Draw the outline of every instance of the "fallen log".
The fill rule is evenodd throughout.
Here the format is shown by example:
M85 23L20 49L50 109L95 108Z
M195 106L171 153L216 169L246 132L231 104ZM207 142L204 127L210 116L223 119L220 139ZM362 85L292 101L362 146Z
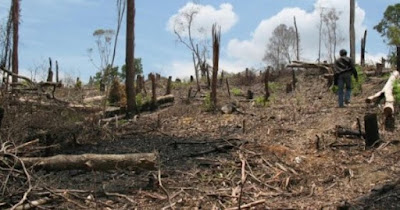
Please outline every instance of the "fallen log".
M106 97L103 95L99 96L96 96L83 99L83 103L90 103L96 101L100 101L104 99Z
M390 76L388 80L382 90L378 92L374 95L370 96L366 99L366 103L373 103L371 102L378 103L381 99L385 98L384 113L386 117L391 116L394 112L394 105L393 88L394 82L398 77L399 79L399 72L397 71L393 71Z
M163 104L170 103L174 102L174 95L170 94L169 95L161 96L157 97L155 101L156 108L157 107ZM152 100L151 100L143 103L141 110L143 111L147 110L151 110L153 104Z
M120 169L139 170L156 170L155 163L157 159L157 155L154 153L140 153L136 154L93 154L71 155L58 155L50 157L26 157L20 158L27 167L41 168L47 170L57 170L55 171L64 170L96 170L100 171Z

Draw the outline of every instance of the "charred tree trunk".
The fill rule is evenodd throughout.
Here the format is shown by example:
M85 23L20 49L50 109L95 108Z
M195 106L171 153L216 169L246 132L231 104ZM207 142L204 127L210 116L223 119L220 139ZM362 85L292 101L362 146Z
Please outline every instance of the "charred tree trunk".
M136 94L139 94L141 92L142 88L141 75L137 75L136 84Z
M361 41L361 58L360 63L361 61L361 66L365 66L365 52L366 44L367 30L365 30L364 35L364 36Z
M350 56L353 61L354 64L355 62L355 28L354 24L355 20L355 0L350 0Z
M197 66L196 60L195 53L192 53L193 60L195 71L196 82L197 88L198 93L200 90L199 75L198 64Z
M56 59L56 82L59 83L59 69L58 62Z
M53 82L53 76L52 65L52 61L50 57L49 60L49 68L48 73L47 82Z
M379 139L379 132L377 120L377 114L375 113L369 113L364 116L365 129L366 135L365 133L365 138L366 146L369 147L373 146Z
M169 76L167 84L166 94L165 95L171 94L172 79L172 76Z
M150 77L152 87L152 91L151 106L150 105L151 110L152 110L156 109L157 105L156 87L156 78L154 74L152 73L150 74L149 75L149 79Z
M219 85L222 86L223 85L224 77L224 71L221 71L221 78L219 80Z
M292 84L293 92L296 88L296 83L297 81L295 71L296 70L292 69Z
M297 26L296 18L294 15L294 23L296 35L296 58L298 62L300 59L300 46L299 48L300 39ZM295 88L295 86L292 87Z
M19 32L19 27L20 7L20 0L13 0L12 2L12 6L13 16L12 14L13 20L13 42L12 61L12 72L17 75L18 75L18 70L19 68L18 63L19 65L18 56L18 52ZM17 83L18 81L18 77L14 75L12 77L12 83Z
M219 26L218 29L216 24L214 24L212 28L212 32L213 50L213 70L212 79L211 98L213 103L214 109L217 105L217 85L218 79L217 81L218 74L219 62L220 42L221 35L220 30L221 30Z
M383 64L379 63L376 63L376 70L375 75L377 76L381 76L383 72Z
M127 104L127 116L131 116L131 114L137 112L136 99L136 92L134 87L135 77L134 54L134 41L135 37L134 33L135 21L135 0L127 0L127 19L126 42L126 83L125 88L126 86Z
M229 99L231 97L230 88L228 80L228 78L226 78L226 83Z
M265 101L269 101L268 100L270 96L269 89L269 84L268 84L270 71L269 71L270 69L268 68L265 73L264 78L264 85L265 93L264 97Z

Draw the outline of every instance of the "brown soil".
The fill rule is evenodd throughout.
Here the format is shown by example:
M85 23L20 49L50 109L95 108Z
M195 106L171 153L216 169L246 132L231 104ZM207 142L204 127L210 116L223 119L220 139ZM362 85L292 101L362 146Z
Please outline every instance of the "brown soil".
M290 80L290 76L281 76L275 83L270 102L263 106L239 96L228 97L225 85L218 90L219 106L235 101L241 111L223 115L220 111L208 112L204 103L208 91L204 89L188 102L187 95L190 84L176 84L173 93L176 98L173 106L142 114L133 120L121 120L117 129L113 122L97 128L96 118L85 113L78 113L79 119L86 115L86 122L92 120L92 124L67 124L61 125L72 129L64 134L56 133L64 137L75 132L76 136L51 141L41 143L47 146L62 142L61 146L25 155L43 155L97 153L117 154L153 152L159 152L159 171L130 171L122 169L113 171L31 171L35 188L27 198L32 201L46 196L52 198L43 208L60 209L79 209L83 207L105 209L160 209L170 206L177 209L224 209L260 201L253 209L333 209L337 207L361 209L400 209L400 189L398 182L400 171L399 140L400 132L397 127L392 133L384 130L382 111L380 107L367 107L364 101L366 97L381 89L385 79L371 78L363 86L363 93L353 97L350 105L345 108L337 108L336 96L327 88L325 79L317 75L308 75L304 72L299 74L296 91L286 94L283 86ZM357 131L357 117L362 121L366 112L378 112L381 143L374 148L365 148L364 140L357 138L335 137L335 131L337 124ZM239 88L243 94L250 88L257 97L263 95L263 85L257 76L250 86L241 85L238 79L233 77L231 87ZM24 191L20 190L8 198L0 199L4 206L18 202ZM24 117L31 119L35 113L27 113ZM319 151L315 146L319 137ZM164 90L164 80L160 86Z

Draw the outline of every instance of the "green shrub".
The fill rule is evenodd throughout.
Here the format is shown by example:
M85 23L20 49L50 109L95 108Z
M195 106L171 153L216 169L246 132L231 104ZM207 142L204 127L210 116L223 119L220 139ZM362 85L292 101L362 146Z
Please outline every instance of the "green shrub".
M232 88L232 90L231 91L234 96L238 96L242 95L241 90L238 88Z
M148 96L144 96L144 95L140 93L136 95L136 103L138 110L142 110L143 106L143 104L151 100L152 99Z
M396 103L400 103L400 80L398 79L396 80L395 80L393 88L393 93L395 100Z
M361 94L362 90L362 84L365 83L366 79L366 75L364 73L363 75L362 67L358 65L357 64L356 68L358 75L358 80L357 82L353 76L352 79L352 92L354 96Z
M210 111L214 110L215 107L214 106L211 100L210 92L209 94L208 92L205 96L205 99L203 104L206 111Z
M332 85L334 86L331 86L330 90L334 93L337 93L338 89L338 86L336 85Z
M263 107L265 107L269 105L269 101L267 99L266 101L264 96L259 96L257 97L256 97L254 101L256 106Z
M268 85L270 91L274 92L278 90L281 90L283 88L282 84L275 82L269 82Z

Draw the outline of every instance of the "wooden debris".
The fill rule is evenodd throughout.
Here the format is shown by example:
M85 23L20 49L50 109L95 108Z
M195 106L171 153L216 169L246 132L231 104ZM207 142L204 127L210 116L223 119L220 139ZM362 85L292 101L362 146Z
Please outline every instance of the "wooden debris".
M50 157L28 157L20 158L26 167L42 168L48 170L71 170L75 169L79 170L98 170L102 171L106 170L125 169L144 170L142 169L152 170L156 170L155 163L157 159L157 155L153 153L140 153L138 154L93 154L71 155L58 155Z

